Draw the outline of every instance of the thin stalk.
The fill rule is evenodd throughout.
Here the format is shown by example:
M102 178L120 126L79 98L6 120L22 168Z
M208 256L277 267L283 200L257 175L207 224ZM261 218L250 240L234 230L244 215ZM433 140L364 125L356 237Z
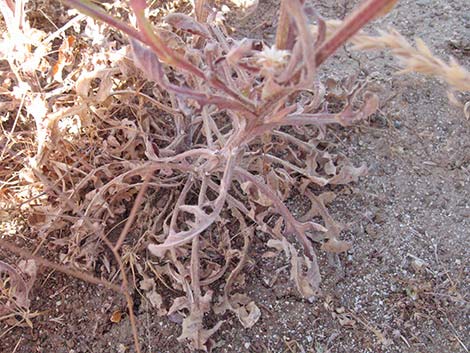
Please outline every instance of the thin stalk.
M97 285L101 285L108 289L121 294L125 295L125 290L121 287L114 284L110 282L93 276L86 273L86 272L75 270L60 264L54 263L46 259L34 254L29 251L19 247L13 244L2 239L0 239L0 248L4 249L27 260L34 260L37 264L65 274L76 278L82 281Z
M142 0L131 0L130 4L136 16L138 27L145 39L145 43L152 49L159 59L170 65L177 67L203 79L205 79L205 75L201 70L179 55L173 50L169 48L163 40L156 34L150 21L145 16L146 2Z
M141 34L134 28L128 25L123 22L116 19L105 12L105 10L88 0L63 0L65 4L71 7L75 8L84 14L89 16L95 19L98 19L112 26L126 34L131 37L135 38L144 43L148 44Z
M276 36L276 48L283 50L287 49L287 43L289 35L291 28L290 21L290 17L286 9L286 3L285 5L286 0L282 0L280 7L280 11L277 29Z
M334 33L332 37L320 46L315 56L315 62L318 67L320 65L329 57L342 45L358 32L363 27L369 22L388 9L397 2L395 0L368 0L363 3L350 15L344 20L340 28Z
M199 22L203 23L206 22L208 16L208 12L206 8L206 4L207 0L194 0L195 6L195 12L196 18Z
M278 23L276 35L276 40L275 44L277 49L286 50L292 50L295 43L295 27L290 17L288 6L288 3L292 1L299 1L301 7L305 2L305 0L283 0L281 3Z
M142 203L144 196L145 192L146 192L149 185L150 179L154 172L152 169L149 169L146 174L144 178L144 182L140 188L139 192L132 208L130 214L122 231L120 235L118 240L113 248L113 251L118 251L122 245L136 217L138 209Z

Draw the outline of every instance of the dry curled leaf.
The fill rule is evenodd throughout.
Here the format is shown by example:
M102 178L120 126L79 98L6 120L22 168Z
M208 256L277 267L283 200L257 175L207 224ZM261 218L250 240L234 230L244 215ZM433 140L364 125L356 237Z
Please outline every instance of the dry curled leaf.
M202 322L202 316L198 313L191 312L189 316L183 319L182 328L182 334L178 338L179 342L180 341L188 340L191 347L196 350L210 351L210 338L220 327L223 323L223 321L220 321L214 326L210 329L204 329Z
M180 13L174 13L167 15L164 19L164 21L169 24L177 30L181 30L207 38L211 38L211 34L205 27L205 26L197 22L193 17Z
M59 82L63 82L62 73L63 69L69 65L73 64L75 58L73 54L74 46L76 39L74 36L68 36L63 39L62 43L59 48L58 59L55 65L53 66L52 71L53 79Z
M326 241L326 242L322 244L321 249L328 252L337 254L342 253L349 251L352 245L348 242L339 240L335 238L331 238Z
M204 328L203 319L204 314L209 311L210 305L212 298L212 291L207 291L205 295L198 298L198 303L190 303L186 297L177 299L169 310L169 315L177 310L180 310L184 308L189 309L189 315L184 318L182 324L182 332L178 339L180 341L187 341L192 349L199 350L210 351L211 341L210 343L210 338L220 327L223 323L223 321L219 321L210 329Z
M0 260L0 275L7 274L9 281L9 287L11 290L11 294L14 299L14 304L19 307L26 309L28 309L30 305L29 292L36 278L37 267L34 260L22 260L19 265L20 270L15 269L15 268L7 263ZM12 303L8 302L4 305L11 308Z
M268 241L268 246L276 248L279 251L283 250L287 258L290 259L291 265L291 279L295 284L300 294L305 298L311 300L318 294L320 281L319 270L315 262L304 256L304 257L299 256L296 249L289 243L285 239L281 241L272 239Z
M244 328L251 328L257 323L261 316L261 312L258 306L252 301L247 304L248 305L242 306L240 306L236 311L237 316Z
M122 313L120 310L117 310L113 312L110 318L110 321L114 323L118 323L121 322L123 314Z
M214 312L217 314L223 314L227 310L234 312L237 317L244 328L250 328L254 326L261 316L261 312L259 308L254 301L251 300L247 295L240 293L236 293L236 294L221 298L221 302L216 306L214 308Z
M273 203L272 200L267 197L260 192L253 183L248 181L249 182L242 183L241 186L242 190L249 195L252 200L261 205L267 207L272 206Z
M341 326L346 327L352 327L356 325L356 322L350 315L346 314L341 314L336 316Z

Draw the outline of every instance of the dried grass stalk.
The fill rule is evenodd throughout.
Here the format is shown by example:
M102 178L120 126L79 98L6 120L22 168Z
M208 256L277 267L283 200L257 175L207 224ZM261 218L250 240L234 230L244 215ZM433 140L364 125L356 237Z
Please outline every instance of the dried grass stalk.
M374 36L362 31L350 39L354 50L364 50L387 49L398 59L400 64L404 68L398 73L404 73L415 72L437 77L444 80L451 88L461 91L470 91L470 72L460 65L455 59L451 57L448 63L436 57L422 39L418 38L415 39L416 44L415 48L403 35L391 27L388 31L378 30L378 35ZM340 27L343 21L332 20L326 22L327 28L327 37L332 35L333 31ZM312 30L314 33L318 32L318 27L313 26Z

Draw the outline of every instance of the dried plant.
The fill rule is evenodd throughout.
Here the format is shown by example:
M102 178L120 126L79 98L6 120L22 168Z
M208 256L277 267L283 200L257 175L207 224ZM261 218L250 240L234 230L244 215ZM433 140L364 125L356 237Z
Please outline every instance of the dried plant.
M177 315L183 318L180 339L188 342L192 349L211 350L211 335L223 324L221 320L209 329L203 322L204 314L212 310L218 315L231 310L245 328L253 326L262 314L255 302L241 292L244 281L243 269L249 261L251 242L261 231L269 235L267 257L283 252L291 263L291 278L302 297L310 299L319 293L320 278L314 246L317 242L325 252L336 254L348 251L350 244L340 239L341 226L334 221L325 207L335 196L324 187L354 182L367 171L365 166L355 167L343 156L325 147L326 126L334 124L348 126L365 119L377 110L378 97L365 91L365 82L348 83L342 100L331 107L326 98L326 89L317 76L320 65L348 40L361 42L362 48L385 46L401 57L406 68L440 75L457 88L466 88L468 75L452 62L447 64L434 58L421 42L416 50L394 31L375 38L359 32L365 24L389 10L396 0L367 0L342 23L327 23L314 12L318 25L312 32L302 0L282 1L276 45L271 47L252 39L235 40L229 36L219 13L205 6L205 1L195 1L195 18L181 13L168 14L157 26L145 15L153 13L144 0L129 0L137 29L107 12L114 4L99 5L87 0L63 0L69 5L120 30L129 37L130 47L121 49L107 46L95 56L85 57L91 64L78 70L67 70L73 63L73 46L80 38L64 36L57 61L50 72L52 83L35 91L32 84L23 98L27 110L36 122L36 151L26 167L16 167L22 183L40 185L37 191L19 201L6 192L5 209L29 211L28 223L44 238L67 228L71 235L65 239L54 235L51 244L68 249L61 253L60 261L88 269L100 260L112 276L120 272L124 289L131 275L135 285L161 315ZM15 49L24 49L24 56L44 65L44 55L31 51L32 46L46 51L51 40L65 31L65 25L55 34L47 37L41 34L31 46L31 36ZM284 203L295 191L305 195L310 202L310 210L296 219ZM165 309L155 281L185 293ZM9 62L19 81L29 83L27 68L13 57ZM2 141L2 157L13 160L15 140ZM117 263L116 269L103 253L102 242L111 250ZM9 1L1 8L5 18L16 16ZM224 293L213 293L213 283L225 278ZM147 247L153 258L144 264L137 259ZM124 291L133 323L132 300L128 291ZM25 23L8 29L13 33L28 28ZM12 103L19 107L20 97L12 97ZM32 204L43 196L48 202ZM89 27L99 26L90 19ZM137 332L133 326L138 352Z
M17 269L5 262L0 261L0 321L5 321L13 326L20 326L24 320L25 324L32 328L31 318L37 316L37 313L30 313L30 303L29 294L36 277L36 264L34 260L22 260L19 264ZM16 319L20 316L21 320Z
M354 44L353 49L358 50L367 50L388 49L396 57L403 68L399 73L405 73L414 72L437 77L444 80L453 90L464 91L470 91L470 72L460 65L455 59L451 57L448 63L436 57L422 39L415 38L416 48L410 42L396 30L391 27L388 31L378 30L378 35L374 36L362 31L351 37L349 41ZM343 25L342 21L334 20L326 21L326 38L330 37L337 29ZM319 27L313 25L311 28L313 33L319 33Z
M222 322L209 329L204 328L203 315L210 310L213 293L209 286L227 272L238 257L239 264L230 273L223 297L218 299L217 311L233 310L245 327L250 327L259 319L260 312L255 303L244 295L232 292L232 283L242 269L253 234L253 227L247 227L245 218L251 219L263 231L272 235L275 240L267 245L283 250L292 262L291 276L301 294L307 298L313 297L319 289L320 277L312 242L323 242L323 248L332 252L345 252L350 245L338 239L340 228L329 215L324 204L325 198L313 195L308 219L298 221L283 203L294 186L306 191L313 185L343 184L355 180L366 171L364 167L355 168L338 156L321 149L318 145L327 124L350 125L367 117L377 109L377 98L369 93L363 95L364 102L360 108L353 109L363 86L351 87L344 108L332 114L324 104L323 87L316 77L317 67L342 44L386 6L391 1L367 1L328 41L322 33L315 38L309 28L301 1L283 1L282 6L289 15L288 21L280 26L279 37L285 28L293 34L284 40L281 49L266 46L249 39L237 41L228 36L216 13L202 14L199 2L197 18L207 18L205 23L183 14L170 14L164 20L174 31L157 30L145 15L147 8L145 1L129 1L137 22L137 30L110 17L104 10L88 1L65 1L70 5L125 32L130 38L134 62L158 88L167 92L173 115L172 125L159 120L159 134L172 137L166 145L152 143L148 135L144 137L147 161L132 161L132 167L95 191L87 208L86 217L111 195L111 189L135 176L146 176L141 191L151 184L160 189L175 183L182 187L159 196L175 200L173 205L164 208L154 226L153 243L148 246L149 252L161 259L161 271L171 279L173 287L185 291L186 295L174 301L169 314L186 309L190 313L183 319L183 331L179 339L187 339L193 349L207 349L210 337L220 326ZM244 234L243 247L237 249L227 229L214 234L215 224L230 224L230 229ZM317 128L317 138L308 142L302 140L304 125ZM292 235L302 246L303 256L294 248ZM117 244L122 242L132 221L128 221ZM311 220L315 214L323 218L324 225ZM224 209L229 211L235 221L228 221ZM280 127L291 127L292 134L282 131ZM139 197L132 211L141 206Z

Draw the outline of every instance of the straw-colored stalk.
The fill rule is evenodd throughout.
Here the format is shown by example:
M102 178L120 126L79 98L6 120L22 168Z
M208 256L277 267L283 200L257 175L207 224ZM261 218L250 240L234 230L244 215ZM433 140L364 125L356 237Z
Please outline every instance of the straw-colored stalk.
M354 44L353 49L358 50L387 49L396 57L403 68L399 73L415 72L438 77L444 80L452 89L460 91L470 91L470 72L463 67L459 65L455 59L451 57L448 63L434 56L431 51L421 38L415 38L416 47L410 44L407 39L394 29L389 29L388 31L378 30L378 36L372 36L362 31L351 38L350 43ZM327 36L331 35L340 25L342 21L327 21ZM317 32L316 26L312 26L312 31Z

